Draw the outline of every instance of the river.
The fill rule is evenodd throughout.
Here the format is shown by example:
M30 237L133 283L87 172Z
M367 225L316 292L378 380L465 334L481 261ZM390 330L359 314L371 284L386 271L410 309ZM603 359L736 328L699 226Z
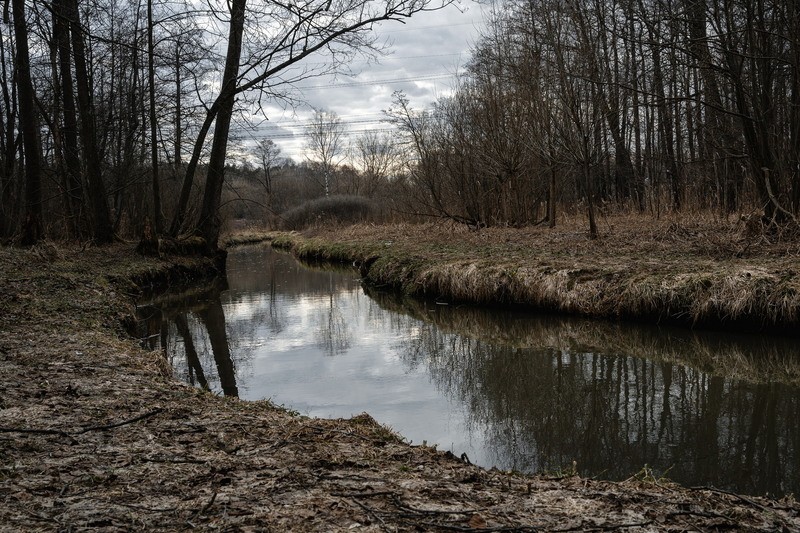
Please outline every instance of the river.
M248 400L267 399L311 417L349 417L365 411L415 444L435 445L486 467L561 475L577 471L581 476L620 480L632 476L665 477L688 486L711 486L746 494L778 496L800 493L800 390L796 384L800 359L800 341L791 338L713 333L541 315L516 311L451 305L447 302L413 300L362 285L355 269L307 266L265 244L232 249L228 255L227 280L145 302L139 307L143 342L153 349L162 348L178 376L192 385Z

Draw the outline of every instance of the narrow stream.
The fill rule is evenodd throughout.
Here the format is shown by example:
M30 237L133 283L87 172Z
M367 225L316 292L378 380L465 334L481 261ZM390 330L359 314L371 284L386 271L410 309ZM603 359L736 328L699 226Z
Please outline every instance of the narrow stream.
M160 298L140 306L142 336L151 348L163 347L177 375L196 386L245 399L268 399L312 417L349 417L365 411L416 444L436 445L483 466L554 474L570 472L606 479L623 479L639 473L667 477L688 486L709 485L746 494L779 496L800 491L800 387L783 383L800 377L800 340L764 336L719 334L565 318L413 300L361 286L355 270L308 267L266 245L235 248L228 256L228 281Z

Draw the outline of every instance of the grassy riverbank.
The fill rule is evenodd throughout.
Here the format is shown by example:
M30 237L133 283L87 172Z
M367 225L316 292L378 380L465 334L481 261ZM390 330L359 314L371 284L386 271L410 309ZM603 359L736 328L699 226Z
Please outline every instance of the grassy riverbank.
M135 299L144 286L163 286L213 274L215 265L202 260L141 258L126 246L80 249L48 245L26 250L0 248L0 531L102 530L106 531L199 529L301 531L359 530L364 531L493 531L664 530L716 530L727 528L770 531L800 529L800 506L793 498L780 501L738 496L707 488L687 489L653 479L645 472L620 484L572 476L558 478L521 476L473 467L451 455L426 447L410 446L366 415L347 420L306 419L264 402L244 402L216 397L173 380L160 352L145 352L125 332ZM342 236L357 240L361 229ZM378 240L373 246L393 246Z
M601 240L589 241L579 223L567 223L553 230L545 228L471 230L446 224L362 226L273 234L275 245L291 249L300 258L356 262L367 280L373 284L393 287L411 295L486 305L516 305L571 314L725 329L796 333L800 324L800 238L769 238L750 232L744 224L703 221L688 223L642 217L607 219Z

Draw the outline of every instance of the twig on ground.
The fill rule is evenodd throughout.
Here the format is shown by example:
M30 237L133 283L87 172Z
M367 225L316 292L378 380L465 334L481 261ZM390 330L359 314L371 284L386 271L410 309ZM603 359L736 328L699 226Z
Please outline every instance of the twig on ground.
M162 412L164 408L157 408L149 412L133 418L119 422L100 426L85 427L80 431L73 434L81 434L92 431L102 431L116 428L125 425L134 423L153 416Z
M390 495L395 495L394 491L381 491L377 492L351 493L331 493L332 496L347 498L367 498L375 496Z
M650 525L653 521L649 520L648 521L642 522L631 523L595 525L589 525L583 522L578 526L562 529L554 529L550 531L560 533L572 531L610 531L627 528L638 527L645 527Z
M370 516L378 521L381 525L382 529L387 530L385 531L390 531L384 520L378 515L376 511L356 500L352 499L353 503L354 503Z
M759 509L765 511L772 512L773 510L754 501L742 495L731 492L726 490L708 486L698 486L696 487L691 487L691 490L698 491L708 491L727 495L735 498L741 501Z
M62 430L48 429L13 428L0 427L0 433L11 433L34 434L52 434L69 437L69 433Z
M208 503L203 507L194 513L187 521L188 524L191 524L191 521L204 514L209 510L214 503L219 492L214 491Z
M194 459L172 458L167 458L156 457L152 458L144 458L143 460L147 462L157 463L180 464L205 464L209 461L205 460Z
M462 532L478 532L485 533L513 531L513 532L526 533L538 533L539 530L535 527L531 526L504 526L484 528L475 528L467 526L461 526L431 522L414 522L414 524L428 528L436 528Z

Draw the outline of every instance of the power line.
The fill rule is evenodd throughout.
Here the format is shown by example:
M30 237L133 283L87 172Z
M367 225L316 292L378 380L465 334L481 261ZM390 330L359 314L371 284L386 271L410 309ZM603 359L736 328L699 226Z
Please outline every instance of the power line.
M294 134L289 134L265 135L261 134L249 135L238 135L242 139L246 138L256 140L282 140L307 138L314 134L311 132L305 131ZM400 131L394 128L380 128L374 129L364 128L366 129L344 130L340 133L344 137L349 137L369 133L395 133Z
M307 121L300 121L292 123L282 123L268 124L255 128L258 130L272 129L289 128L293 127L296 128L308 128L313 126L316 122L312 120ZM369 120L339 120L338 124L345 126L358 125L368 125L385 123L387 119L385 118L377 118Z
M468 22L451 24L452 23L445 24L441 24L424 26L420 26L395 30L381 31L376 32L380 34L395 33L400 33L439 28L447 27L466 26L474 26L483 24L486 20L480 20L478 21L472 21Z
M452 78L455 74L441 74L437 75L415 77L368 81L360 82L336 83L332 84L296 87L303 90L329 88L352 87L362 86L377 85L406 82L425 81L429 81L437 79Z

